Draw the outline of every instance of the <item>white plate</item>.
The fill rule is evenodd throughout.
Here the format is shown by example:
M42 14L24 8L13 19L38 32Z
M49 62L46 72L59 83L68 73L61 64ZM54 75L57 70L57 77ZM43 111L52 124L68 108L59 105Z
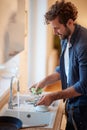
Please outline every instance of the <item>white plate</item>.
M39 105L35 107L35 110L39 112L45 112L49 111L47 106L43 105Z

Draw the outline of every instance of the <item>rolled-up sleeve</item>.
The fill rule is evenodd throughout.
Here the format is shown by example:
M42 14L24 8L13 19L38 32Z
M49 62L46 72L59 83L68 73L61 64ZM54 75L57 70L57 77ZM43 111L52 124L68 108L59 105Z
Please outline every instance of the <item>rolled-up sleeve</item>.
M87 95L87 80L84 84L84 82L78 82L75 84L74 85L75 90L79 93L84 94L82 95Z
M61 73L60 72L60 66L58 66L55 68L55 72Z

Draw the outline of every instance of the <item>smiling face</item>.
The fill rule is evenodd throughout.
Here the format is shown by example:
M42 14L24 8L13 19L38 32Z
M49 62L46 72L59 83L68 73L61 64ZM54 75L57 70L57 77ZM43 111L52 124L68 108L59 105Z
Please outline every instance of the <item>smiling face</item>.
M50 23L53 29L55 35L57 35L61 38L59 39L68 39L69 37L72 33L70 26L71 28L71 21L67 22L66 26L65 27L63 23L62 25L59 21L58 17L54 19L55 20L50 21Z

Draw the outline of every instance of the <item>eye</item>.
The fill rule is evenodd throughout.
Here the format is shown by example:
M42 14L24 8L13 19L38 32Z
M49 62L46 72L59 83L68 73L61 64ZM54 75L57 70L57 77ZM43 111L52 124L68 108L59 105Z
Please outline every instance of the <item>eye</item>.
M59 29L55 27L54 29L55 31Z

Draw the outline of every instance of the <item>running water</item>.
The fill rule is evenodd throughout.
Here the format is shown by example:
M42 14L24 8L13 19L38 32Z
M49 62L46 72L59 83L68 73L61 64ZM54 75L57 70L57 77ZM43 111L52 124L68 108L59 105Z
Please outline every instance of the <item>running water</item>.
M18 110L18 119L20 116L20 112L19 108L20 106L20 91L19 80L17 80L17 98Z
M19 102L20 94L18 90L17 94L17 98L18 110L19 110L20 103Z
M19 80L17 78L17 100L18 108L19 110L20 103L19 103L20 91Z
M17 98L18 110L18 115L17 115L19 119L20 117L20 109L19 111L20 104L19 99L20 101L20 94L18 90L17 94Z

